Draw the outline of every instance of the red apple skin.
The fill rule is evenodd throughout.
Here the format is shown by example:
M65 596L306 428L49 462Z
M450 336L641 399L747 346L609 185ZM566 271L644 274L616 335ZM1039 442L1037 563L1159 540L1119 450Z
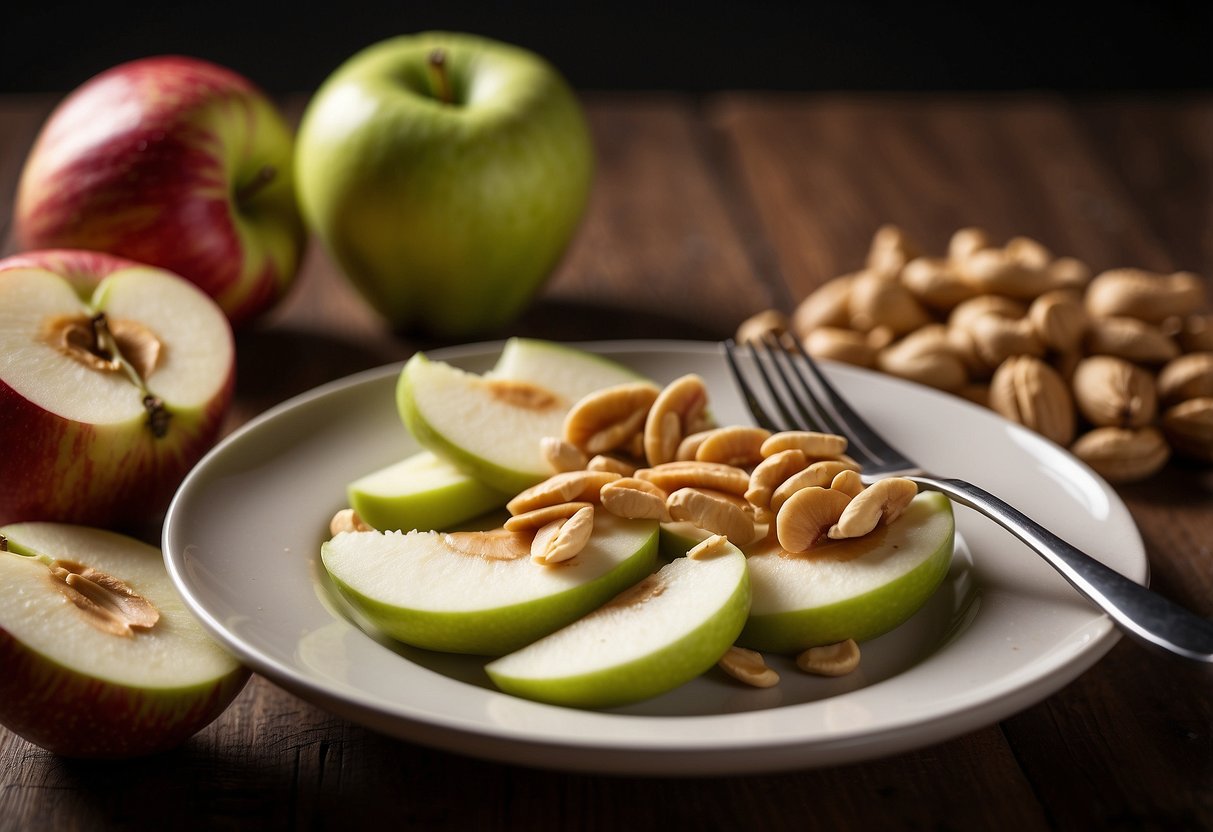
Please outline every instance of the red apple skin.
M31 150L20 180L14 217L16 235L20 248L81 248L107 252L172 271L194 282L218 302L236 327L247 322L277 302L295 276L307 237L294 197L292 133L268 98L247 79L225 68L190 57L164 56L133 61L107 70L76 89L52 113ZM273 173L270 181L257 185L263 171Z
M234 361L228 377L204 410L195 419L173 411L168 435L159 439L146 430L122 430L120 426L95 426L71 421L36 406L0 380L0 483L0 524L23 521L49 520L144 532L160 518L185 474L217 441L236 386ZM48 250L23 253L0 261L0 281L7 270L30 267L44 268L67 279L83 298L88 298L104 277L120 269L140 264L98 252L70 250Z
M151 754L176 748L218 717L242 690L251 673L241 666L214 685L156 691L140 690L79 674L34 651L0 627L0 722L23 738L58 755L81 758L122 758Z
M120 269L144 265L134 261L100 252L76 249L46 249L15 254L0 260L0 272L21 268L40 268L45 269L66 279L82 299L90 298L97 286L105 276Z

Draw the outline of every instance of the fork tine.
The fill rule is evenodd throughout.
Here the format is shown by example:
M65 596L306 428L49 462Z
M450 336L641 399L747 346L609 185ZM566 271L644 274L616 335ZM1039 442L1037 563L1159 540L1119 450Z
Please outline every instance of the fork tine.
M871 463L878 464L899 463L904 461L903 455L890 446L866 421L856 413L826 378L814 360L810 357L797 340L789 339L800 362L788 362L795 366L795 371L800 378L802 387L808 395L816 400L821 408L830 412L835 423L844 429L837 433L847 436L856 457L860 454L868 457ZM808 371L813 383L806 377L802 367Z
M767 360L774 368L782 384L777 386L762 368L762 362L756 360L773 395L777 389L781 389L792 402L799 414L799 418L793 417L789 411L785 411L789 423L800 429L809 429L838 434L844 433L825 410L823 410L801 379L799 384L790 377L789 372L794 372L786 349L777 336L769 335L762 339L761 344Z
M751 413L760 426L771 431L779 431L779 427L769 415L749 385L737 362L735 354L737 347L733 339L727 339L724 343L726 356L732 375L742 394Z

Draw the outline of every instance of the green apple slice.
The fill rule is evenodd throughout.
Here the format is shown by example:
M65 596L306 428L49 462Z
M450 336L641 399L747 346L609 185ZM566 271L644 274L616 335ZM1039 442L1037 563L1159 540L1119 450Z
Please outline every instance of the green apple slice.
M624 520L598 510L592 535L585 548L572 559L549 567L531 562L527 541L513 548L485 546L478 554L466 538L456 545L456 537L437 532L343 532L321 546L322 562L341 593L380 630L391 637L417 647L459 653L499 656L537 639L579 618L650 573L656 564L657 526L655 521Z
M491 376L476 375L416 353L405 366L397 386L397 404L402 419L417 442L490 487L513 495L548 477L553 472L539 450L542 437L561 435L566 411L583 396L601 388L638 380L636 373L608 360L571 347L548 342L515 339L515 348L503 357Z
M357 479L346 488L350 504L364 521L379 530L432 530L445 529L502 506L512 494L492 488L439 455L425 451ZM580 391L585 386L585 368L607 366L621 380L635 380L636 376L620 366L575 348L532 339L512 338L506 342L496 365L485 377L528 381L572 392ZM552 359L570 355L576 357L566 362Z
M424 451L355 480L347 487L347 495L351 506L363 521L378 530L431 530L446 529L504 505L510 496L487 486L430 452Z
M861 538L828 543L801 554L786 553L772 538L746 548L754 596L750 617L737 643L754 649L780 653L793 653L815 646L853 639L860 641L876 637L905 621L924 604L947 574L953 551L955 525L950 501L940 493L920 493L897 521Z
M157 752L176 746L217 717L243 687L249 673L208 637L173 587L158 549L122 535L91 528L53 523L19 523L0 528L0 720L18 734L55 753L77 757L122 757Z
M639 701L673 690L711 668L734 642L746 621L751 595L745 555L731 544L724 544L717 553L701 558L678 557L604 606L563 629L485 666L487 674L503 692L554 704L588 708L612 707Z

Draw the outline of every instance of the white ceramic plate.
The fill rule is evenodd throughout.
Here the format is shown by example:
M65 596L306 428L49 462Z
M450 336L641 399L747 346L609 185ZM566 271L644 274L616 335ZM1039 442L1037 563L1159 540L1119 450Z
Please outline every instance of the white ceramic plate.
M745 688L714 671L658 699L623 709L591 713L525 701L494 691L483 672L483 660L429 653L373 637L356 627L319 566L319 548L349 481L415 450L395 412L394 389L399 367L385 367L321 387L268 412L221 443L190 475L173 501L164 530L165 561L178 587L210 632L258 673L322 707L387 734L467 754L534 766L654 775L737 773L839 764L932 744L997 721L1057 691L1100 658L1119 637L1109 622L1022 544L967 509L956 509L960 541L951 571L928 605L898 629L864 645L861 669L841 679L812 678L780 659L781 685L765 690ZM965 401L871 373L835 366L830 376L874 426L936 473L966 478L1000 495L1125 575L1144 583L1148 567L1141 539L1125 506L1105 482L1056 446ZM661 383L690 371L706 378L720 423L750 422L716 344L679 342L616 342L581 345L627 364ZM501 345L478 345L432 353L476 372L492 366Z

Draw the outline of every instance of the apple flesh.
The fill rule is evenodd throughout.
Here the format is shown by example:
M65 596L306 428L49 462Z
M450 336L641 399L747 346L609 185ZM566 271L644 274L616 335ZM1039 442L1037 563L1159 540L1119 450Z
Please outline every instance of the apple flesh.
M526 349L502 361L491 378L472 374L448 364L429 360L423 353L416 353L403 368L397 387L397 404L402 420L417 442L488 486L513 495L553 474L539 447L542 437L562 435L564 418L569 408L589 392L638 379L635 373L611 361L562 345L538 341L524 342ZM525 375L515 362L526 361ZM543 379L538 383L519 379Z
M750 585L745 557L738 548L726 543L718 553L699 559L679 557L597 610L561 630L488 664L485 670L503 692L554 704L586 708L604 708L642 701L680 686L710 669L730 647L743 628L750 606Z
M581 617L651 572L656 559L657 525L655 521L625 520L598 510L593 532L585 548L570 560L549 567L531 562L527 536L516 535L509 548L493 547L481 552L470 542L438 532L342 532L321 546L322 563L342 595L385 634L410 645L439 651L485 655L501 655L533 641Z
M71 93L51 115L34 144L21 175L14 214L15 234L21 249L69 247L102 251L167 269L194 282L218 302L236 326L273 305L294 277L307 239L295 200L292 133L272 103L250 81L227 69L193 58L166 56L132 61L99 74Z
M216 440L234 388L234 349L231 329L221 310L194 285L168 272L93 253L60 251L28 254L0 264L0 354L7 358L0 367L0 474L0 521L53 520L142 530L159 517L186 472Z
M57 754L74 757L126 757L160 752L177 746L218 717L242 689L250 674L208 637L172 586L159 550L130 538L97 529L53 523L23 523L0 527L0 659L0 722L23 738ZM125 590L116 591L111 579L116 579ZM141 600L137 605L126 592Z
M850 639L861 641L876 637L904 622L927 601L947 573L953 552L955 527L950 501L940 493L921 492L897 520L861 538L831 542L802 553L786 553L772 537L746 548L753 593L750 617L737 643L753 649L786 654Z
M450 339L497 328L515 317L552 271L574 233L587 202L593 171L593 151L582 110L568 85L546 61L524 49L466 34L424 33L385 40L354 55L327 79L308 105L299 128L297 162L300 201L306 221L367 301L397 328L420 328Z

